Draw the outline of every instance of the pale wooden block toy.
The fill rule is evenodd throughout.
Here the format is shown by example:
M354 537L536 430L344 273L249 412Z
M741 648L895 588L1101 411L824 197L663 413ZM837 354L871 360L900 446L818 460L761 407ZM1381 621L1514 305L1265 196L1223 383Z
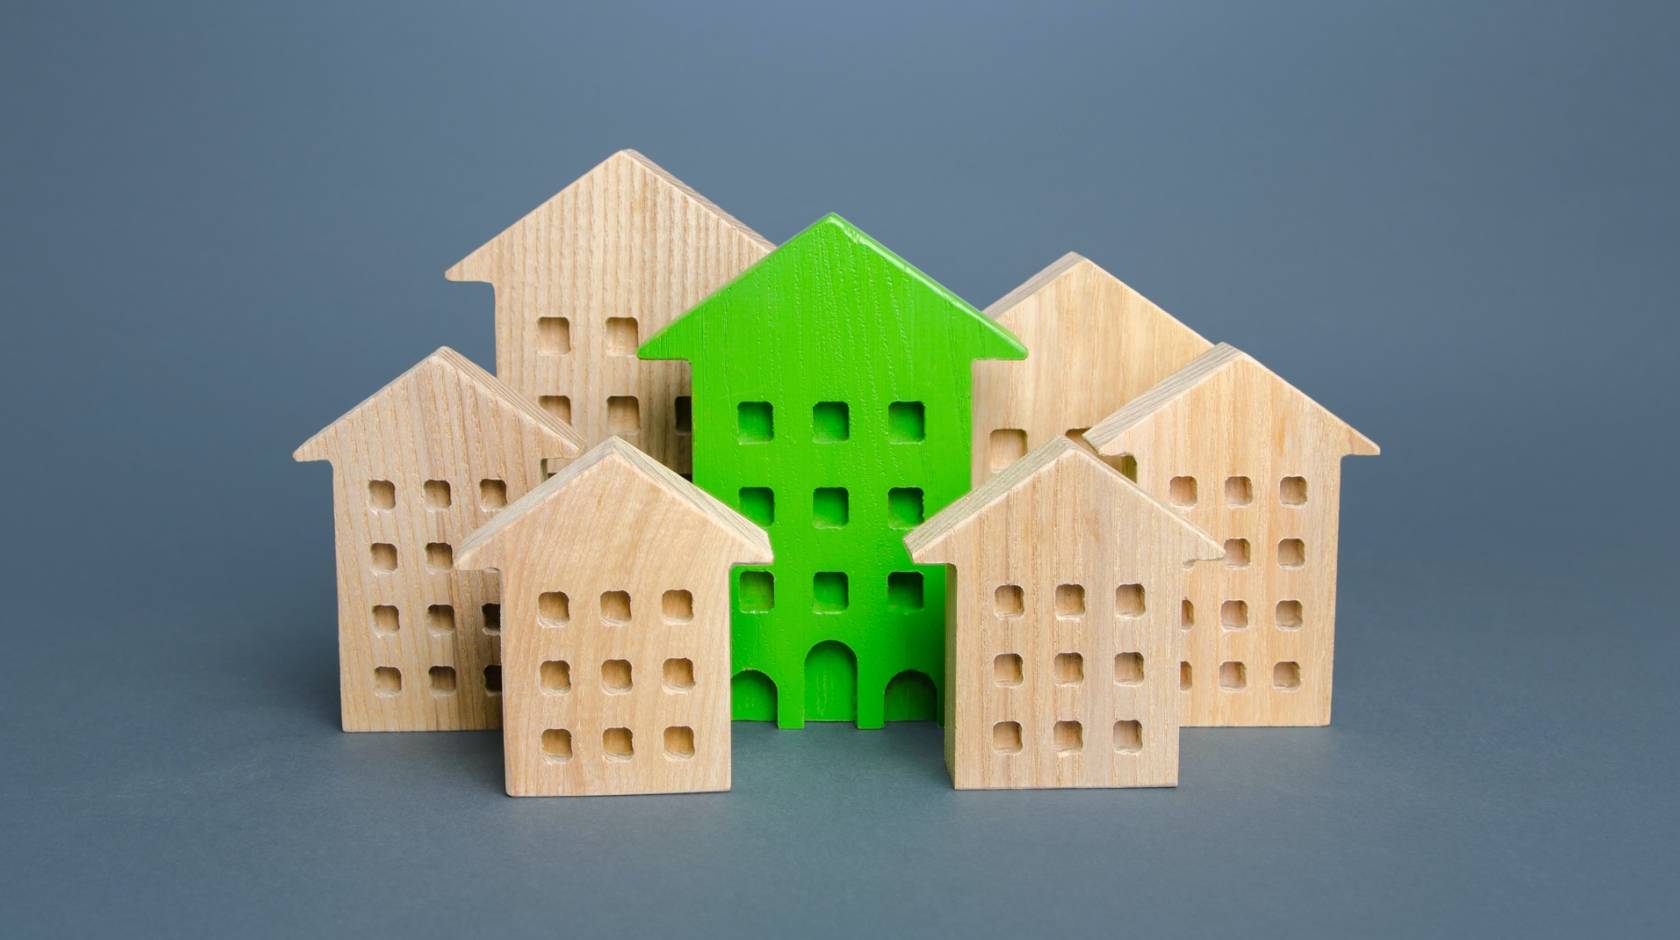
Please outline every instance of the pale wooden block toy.
M338 635L342 724L345 731L424 731L487 729L500 727L499 588L493 573L454 571L453 554L467 535L543 479L545 461L557 464L580 453L582 440L568 427L453 350L442 347L301 445L293 455L299 461L327 460L332 463L339 613Z
M497 376L573 426L590 446L612 436L622 437L684 474L689 471L692 451L690 378L687 362L638 360L638 345L772 250L773 245L639 153L620 150L446 271L449 280L490 282L494 287Z
M1057 436L907 534L905 541L916 563L949 565L946 639L945 756L957 789L1175 786L1178 778L1179 731L1178 672L1180 642L1177 615L1190 563L1221 557L1219 545L1093 455L1084 445Z
M1179 612L1187 648L1180 668L1185 725L1326 725L1331 717L1341 460L1344 456L1379 454L1376 444L1240 350L1221 343L1089 430L1084 437L1107 459L1124 461L1144 489L1208 533L1225 548L1222 562L1193 570Z
M507 793L516 796L616 795L727 790L731 786L729 570L737 563L768 564L773 560L767 533L631 445L615 438L598 445L471 536L455 560L460 568L499 568L503 579L503 645L504 747Z
M974 363L973 482L977 484L1051 438L1082 432L1208 349L1212 344L1143 296L1088 259L1070 252L988 307L985 313L1016 335L1030 351L1025 361L982 361Z

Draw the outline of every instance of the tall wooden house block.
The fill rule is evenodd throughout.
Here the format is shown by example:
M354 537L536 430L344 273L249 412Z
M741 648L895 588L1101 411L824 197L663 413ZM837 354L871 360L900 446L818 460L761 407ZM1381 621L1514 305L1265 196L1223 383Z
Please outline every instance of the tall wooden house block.
M500 569L504 581L503 646L504 745L507 793L516 796L658 793L724 790L730 787L729 577L735 562L771 563L770 541L763 531L621 439L601 443L472 535L456 561L460 567Z
M1054 438L942 511L905 538L915 562L951 566L947 580L945 754L957 789L1174 786L1178 779L1180 633L1177 613L1191 563L1221 557L1219 545L1070 439Z
M890 719L933 718L943 674L944 569L914 567L904 548L902 535L969 489L972 360L1023 357L1025 351L1005 330L837 215L816 222L646 343L640 354L647 359L687 359L694 366L694 482L768 530L778 559L771 568L742 570L737 576L733 622L736 718L776 719L782 727L797 727L807 720L843 720L871 729Z
M572 430L451 349L441 348L300 446L293 456L300 461L326 460L332 463L339 608L339 654L342 721L345 731L416 731L490 729L501 726L500 591L494 574L454 571L453 554L465 537L543 479L544 470L580 453L581 441Z
M497 376L575 428L591 446L613 435L627 439L683 474L690 468L691 440L688 366L679 362L642 362L635 355L640 343L773 249L773 245L634 150L616 153L445 272L448 280L489 282L494 286Z
M977 362L974 367L973 482L977 484L1046 441L1067 434L1081 433L1208 349L1210 343L1101 267L1077 254L1069 253L987 308L985 313L1020 338L1030 353L1024 362Z
M1182 683L1186 725L1324 725L1330 721L1341 459L1346 456L1379 454L1377 445L1240 350L1221 343L1089 430L1085 439L1107 458L1131 458L1140 485L1222 543L1224 561L1192 571L1180 614L1186 641Z

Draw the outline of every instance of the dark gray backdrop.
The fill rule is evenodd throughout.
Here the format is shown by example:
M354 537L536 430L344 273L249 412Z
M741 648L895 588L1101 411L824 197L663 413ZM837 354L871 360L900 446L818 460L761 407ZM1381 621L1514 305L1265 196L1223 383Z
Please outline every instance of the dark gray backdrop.
M496 935L702 932L1353 935L1657 933L1676 921L1675 426L1676 9L1661 3L907 4L838 4L8 4L0 34L0 271L5 663L0 699L0 935ZM638 147L776 242L835 209L980 306L1069 249L1084 252L1210 338L1238 343L1383 444L1384 456L1346 464L1335 726L1322 730L1186 730L1176 791L955 794L944 779L935 728L738 730L734 793L707 797L516 801L503 797L496 735L345 735L338 733L328 470L289 461L294 445L440 343L492 364L490 291L443 281L442 269L618 147Z

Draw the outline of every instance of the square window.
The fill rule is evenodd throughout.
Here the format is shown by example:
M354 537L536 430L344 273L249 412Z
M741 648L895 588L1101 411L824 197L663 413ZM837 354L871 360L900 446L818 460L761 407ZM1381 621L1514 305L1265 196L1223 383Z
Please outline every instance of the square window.
M1055 751L1060 755L1070 755L1081 751L1083 747L1082 726L1078 721L1066 720L1056 722L1053 729L1053 743Z
M995 471L1004 469L1025 455L1027 447L1027 436L1024 429L1000 428L990 432L988 451L988 465L991 470Z
M372 480L368 485L370 508L384 510L395 508L395 485L389 481L381 480Z
M1130 618L1141 617L1146 611L1145 591L1141 584L1132 583L1119 585L1116 590L1115 603L1115 611L1120 616Z
M571 352L570 322L567 317L538 317L537 323L538 341L537 345L539 354L546 355L562 355Z
M627 624L631 618L631 601L630 596L627 592L620 590L604 591L600 598L601 619L609 625L620 626Z
M608 659L603 662L601 667L602 685L604 691L613 694L620 694L629 692L632 688L632 667L629 661L621 659Z
M813 577L813 610L818 613L834 613L846 610L849 606L849 591L847 574L840 572L816 572Z
M675 432L679 434L692 434L692 396L675 396L673 405L674 425Z
M435 542L426 544L426 563L429 569L435 572L446 572L452 569L453 565L452 547L446 543Z
M849 408L845 402L818 402L813 407L813 440L819 443L843 442L849 439Z
M914 611L924 609L924 578L921 572L891 572L888 576L888 602L889 610L900 611Z
M633 396L610 396L607 401L607 425L610 433L622 435L639 432L641 426L638 399Z
M747 401L738 404L738 442L743 443L764 443L773 440L773 409L770 403L762 401Z
M485 603L481 608L482 617L484 630L488 633L499 633L501 628L501 605L497 603Z
M1303 476L1285 476L1280 482L1280 500L1284 505L1297 506L1305 504L1307 500L1307 482Z
M923 489L915 487L896 487L888 490L888 521L891 528L906 529L914 528L924 520L924 506Z
M1127 453L1117 455L1100 457L1103 461L1134 483L1138 483L1138 465L1135 455Z
M1113 742L1114 750L1120 753L1135 754L1140 752L1142 747L1142 731L1140 722L1133 720L1120 720L1115 723L1113 731Z
M661 603L661 610L663 618L668 622L681 623L692 621L693 617L693 599L691 591L680 589L675 589L663 592Z
M1198 490L1196 478L1189 476L1175 476L1169 482L1169 499L1174 504L1183 507L1195 506L1198 499Z
M1180 662L1180 682L1179 686L1181 691L1189 691L1192 687L1192 675L1193 671L1190 662Z
M372 608L373 631L377 634L393 634L399 631L400 627L398 607L387 605L377 605Z
M428 480L422 485L426 504L430 509L444 509L449 507L452 503L450 486L448 482L440 480Z
M1231 476L1226 479L1224 488L1226 504L1232 506L1246 506L1252 502L1253 494L1251 479L1245 476Z
M849 520L849 495L845 489L836 487L817 488L813 493L813 525L818 528L837 528L845 526Z
M1017 654L1010 653L997 655L994 661L994 680L997 685L1008 687L1019 686L1023 680L1023 665L1022 658Z
M439 635L451 633L456 629L455 613L452 605L429 605L427 613L428 628L431 633Z
M1248 606L1245 600L1226 600L1221 606L1221 624L1228 629L1238 629L1245 628L1249 625Z
M672 658L665 661L663 667L663 677L665 688L674 691L686 691L692 689L695 684L693 664L691 660L684 658Z
M553 763L562 763L570 760L572 756L572 740L570 732L564 729L548 729L543 732L541 739L542 751L546 760Z
M609 317L606 321L606 354L614 356L635 356L639 342L638 321L632 317Z
M603 732L603 750L607 759L616 761L629 760L633 758L633 734L630 729L622 727L608 728Z
M1300 628L1303 623L1303 604L1298 600L1284 600L1278 602L1276 606L1275 619L1276 624L1279 628L1291 630Z
M390 572L395 570L397 566L397 551L394 545L386 543L375 543L370 547L371 565L376 572Z
M539 397L538 402L543 409L552 416L563 422L570 423L572 419L571 397L564 395L544 395Z
M386 697L397 695L402 691L402 679L400 670L394 667L375 667L374 672L374 688L375 694Z
M456 673L453 667L445 666L433 666L429 671L430 690L433 694L446 695L455 693L457 686Z
M564 625L569 622L569 598L567 593L556 591L542 593L538 598L539 618L544 626L555 627Z
M1061 685L1078 685L1084 681L1083 660L1082 655L1076 652L1065 652L1056 655L1053 662L1053 668L1056 684Z
M1246 688L1246 666L1243 662L1228 661L1221 664L1220 669L1220 688L1229 691L1238 691Z
M740 573L738 606L742 612L766 612L774 608L774 578L771 572L764 570L744 570Z
M894 443L905 443L925 441L925 411L923 403L919 401L896 401L889 404L887 415L888 441Z
M1017 585L1001 585L994 591L994 602L995 612L999 617L1008 618L1014 618L1022 616L1024 609L1024 594L1022 588Z
M486 665L483 672L486 693L493 695L500 694L502 687L502 667L498 664Z
M1061 584L1056 587L1054 600L1056 613L1059 618L1066 619L1076 619L1082 617L1086 611L1085 598L1085 591L1082 585L1074 584Z
M664 746L666 755L670 758L680 760L686 760L692 758L695 752L694 735L691 728L684 726L667 727L664 732Z
M1141 653L1133 652L1116 654L1114 662L1114 682L1123 685L1135 685L1141 683L1144 677L1144 661Z
M1224 564L1228 567L1242 568L1248 566L1250 562L1250 546L1247 539L1236 538L1226 540L1224 544Z
M1194 624L1195 613L1193 603L1188 599L1184 599L1181 604L1181 627L1184 629L1190 629Z
M1296 538L1282 539L1278 544L1278 561L1280 566L1286 568L1299 568L1303 566L1305 561L1305 552L1303 540Z
M1282 690L1296 690L1300 688L1301 682L1301 671L1298 663L1290 661L1276 663L1273 672L1273 684L1275 688Z
M562 693L569 692L572 686L569 663L561 659L542 662L540 669L540 687L544 693Z
M774 521L774 497L771 489L767 487L744 487L739 490L739 504L742 514L750 520L762 527L769 527Z
M1001 753L1012 754L1022 751L1022 737L1020 724L1013 721L997 722L993 728L993 750Z
M500 479L485 479L480 481L480 502L482 507L493 510L505 507L508 501L506 483Z

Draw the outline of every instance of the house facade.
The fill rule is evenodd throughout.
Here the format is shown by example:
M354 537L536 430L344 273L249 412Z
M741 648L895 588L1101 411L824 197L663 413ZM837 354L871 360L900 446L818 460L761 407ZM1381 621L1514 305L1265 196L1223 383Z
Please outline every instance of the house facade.
M465 537L541 481L545 472L582 451L577 434L455 351L442 347L299 447L293 456L300 461L328 460L332 465L339 622L338 637L342 722L345 731L420 731L493 729L502 722L499 635L503 621L499 586L494 573L455 571L454 553Z
M635 356L640 343L774 248L770 243L639 153L627 149L616 153L445 272L449 280L489 282L494 288L497 376L573 427L590 446L614 435L631 442L682 473L689 469L692 439L688 366L679 362L643 362Z
M1022 357L1025 351L1005 330L838 216L830 215L805 230L647 342L640 353L646 359L686 359L693 367L694 482L769 531L777 562L736 573L732 621L736 718L773 719L785 728L810 720L855 721L860 728L880 727L886 719L935 718L943 673L944 570L911 564L902 536L969 488L972 360Z
M765 564L773 560L766 533L634 447L612 438L589 451L474 534L460 552L460 567L500 569L503 581L503 726L507 793L516 796L627 794L727 790L730 782L729 569L737 562Z
M1240 350L1222 343L1091 429L1085 439L1107 458L1134 461L1139 486L1219 541L1225 551L1222 562L1193 569L1178 613L1186 651L1180 667L1186 725L1325 725L1330 719L1334 648L1338 530L1342 457L1379 454L1377 445Z
M974 368L973 481L976 485L1048 440L1065 435L1078 435L1208 349L1212 345L1154 303L1088 259L1070 252L986 309L985 313L1020 339L1030 352L1026 361L977 362Z
M1176 613L1190 565L1221 557L1216 543L1072 440L1056 437L908 534L906 542L915 562L948 566L945 758L956 788L1128 787L1177 785L1180 636Z

